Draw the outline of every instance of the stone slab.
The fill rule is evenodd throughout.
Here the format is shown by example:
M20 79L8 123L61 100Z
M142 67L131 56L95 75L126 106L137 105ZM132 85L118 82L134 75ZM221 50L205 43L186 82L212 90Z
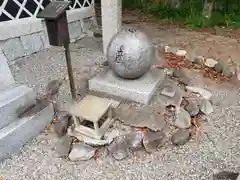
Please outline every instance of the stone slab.
M7 60L7 59L1 50L0 51L0 82L1 86L0 87L0 91L9 87L13 85L15 82L8 65Z
M22 36L20 38L21 41L24 49L24 53L27 55L29 55L36 52L40 51L44 49L44 44L41 38L41 34L39 33L33 33L33 34Z
M79 39L83 34L82 30L81 23L80 21L76 21L72 22L68 24L70 39L73 41Z
M31 140L36 136L52 121L53 115L54 113L52 104L50 104L50 105L41 110L41 111L30 117L26 117L12 123L4 128L0 130L0 162L4 160L13 154L19 152L21 147L26 143Z
M3 42L0 41L0 45L2 46L2 50L6 56L6 57L8 60L9 61L13 60L17 58L22 57L26 54L24 54L24 49L22 44L20 40L20 38L12 38L14 39L9 39Z
M21 86L16 86L9 88L5 90L0 91L0 129L18 119L18 112L19 108L22 108L28 106L29 104L33 104L36 102L35 98L35 94L32 89L24 85L19 85Z
M105 93L119 97L129 100L145 104L148 104L156 90L157 87L161 84L164 79L164 74L163 70L157 69L151 69L150 71L143 76L138 79L134 80L129 80L123 79L115 75L112 70L110 70L105 74L97 76L89 80L89 88L91 91L95 91Z

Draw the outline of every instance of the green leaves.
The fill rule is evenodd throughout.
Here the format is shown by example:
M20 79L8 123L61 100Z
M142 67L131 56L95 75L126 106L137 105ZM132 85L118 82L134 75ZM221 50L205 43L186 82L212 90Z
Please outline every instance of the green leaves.
M123 7L139 9L146 13L149 13L160 19L165 19L181 21L185 23L188 26L192 28L197 28L213 26L240 27L240 0L215 0L212 15L210 19L206 18L202 15L203 6L204 4L204 0L180 0L180 7L171 6L172 2L177 0L169 0L166 4L165 1L149 0L123 0Z

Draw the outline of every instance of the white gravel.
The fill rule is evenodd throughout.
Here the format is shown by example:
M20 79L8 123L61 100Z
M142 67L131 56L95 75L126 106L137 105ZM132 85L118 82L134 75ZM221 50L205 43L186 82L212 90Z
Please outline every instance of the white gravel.
M240 114L239 90L232 88L222 88L212 85L207 88L213 93L214 113L211 114L209 123L203 123L203 130L207 132L203 134L202 133L199 148L194 140L189 141L186 145L178 147L172 146L168 146L153 154L146 154L140 157L134 156L119 162L106 155L102 155L98 161L92 160L84 162L71 162L67 160L56 158L54 149L55 145L53 141L42 140L38 138L29 143L22 149L21 153L12 157L0 165L0 175L5 180L61 180L73 180L77 179L86 180L103 180L107 179L126 180L174 180L205 180L212 179L212 174L215 169L225 169L229 170L240 171L240 122L238 118ZM64 53L56 49L51 49L19 60L18 64L12 65L11 69L17 81L33 87L41 94L48 81L54 79L63 79L67 74L64 57ZM73 53L71 53L74 66L74 71L81 73L76 73L77 85L81 87L84 82L95 74L99 64L104 60L102 53L94 48L94 50L82 48L78 49L79 45L76 44L71 47ZM66 80L64 86L61 90L61 97L62 101L69 102L70 99L68 85ZM158 100L156 98L153 103L157 104Z

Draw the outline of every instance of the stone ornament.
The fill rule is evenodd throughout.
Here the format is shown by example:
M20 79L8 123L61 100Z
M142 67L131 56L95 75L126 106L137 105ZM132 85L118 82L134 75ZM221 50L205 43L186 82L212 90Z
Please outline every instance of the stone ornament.
M150 69L151 65L154 55L154 51L150 40L146 34L139 30L132 28L125 28L115 35L114 35L109 44L107 50L107 59L109 63L110 68L119 76L125 79L136 79L140 77L146 73Z

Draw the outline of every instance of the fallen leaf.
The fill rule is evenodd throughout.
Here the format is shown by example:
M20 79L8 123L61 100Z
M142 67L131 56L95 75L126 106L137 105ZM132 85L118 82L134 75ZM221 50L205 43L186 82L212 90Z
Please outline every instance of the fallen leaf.
M93 157L96 162L100 157L100 151L97 149L95 152L94 156Z

